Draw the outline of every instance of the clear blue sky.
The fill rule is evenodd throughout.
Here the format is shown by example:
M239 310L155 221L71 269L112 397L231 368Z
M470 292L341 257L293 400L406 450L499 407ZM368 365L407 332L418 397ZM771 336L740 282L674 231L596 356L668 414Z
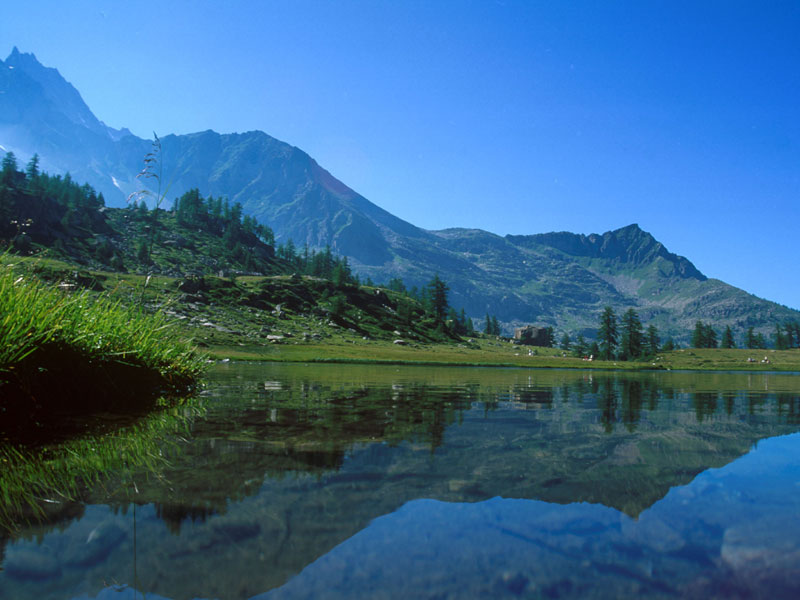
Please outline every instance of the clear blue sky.
M211 129L224 133L259 129L305 150L341 180L383 208L424 228L478 227L502 234L564 230L582 233L601 232L637 222L674 252L689 257L703 272L768 298L800 309L800 270L797 266L800 218L800 6L798 1L514 1L236 1L146 2L32 1L5 3L0 20L0 56L6 57L14 45L54 67L75 85L98 118L144 137Z

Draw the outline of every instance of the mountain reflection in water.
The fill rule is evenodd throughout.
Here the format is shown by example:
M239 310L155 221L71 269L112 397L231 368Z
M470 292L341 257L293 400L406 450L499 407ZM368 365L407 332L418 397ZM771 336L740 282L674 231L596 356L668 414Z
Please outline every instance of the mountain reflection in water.
M213 370L202 416L187 422L185 434L165 441L166 465L156 474L140 472L135 487L114 485L114 472L68 512L6 538L0 598L123 597L135 588L167 598L336 597L593 597L648 595L729 596L760 582L780 597L799 579L798 482L798 435L760 441L800 429L800 379L795 375L758 374L638 373L291 365L230 365ZM119 591L106 586L114 583L131 586Z

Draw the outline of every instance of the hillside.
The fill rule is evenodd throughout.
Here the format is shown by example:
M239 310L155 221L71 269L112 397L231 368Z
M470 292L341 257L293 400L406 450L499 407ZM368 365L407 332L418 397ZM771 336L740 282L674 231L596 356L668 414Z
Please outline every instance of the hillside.
M334 254L348 256L354 273L382 283L399 276L408 287L425 285L437 272L450 285L452 305L463 306L479 325L486 313L498 316L507 334L515 324L533 323L553 326L558 330L593 337L601 309L608 304L619 313L633 306L646 324L655 324L664 335L686 343L696 320L712 323L717 329L731 326L739 338L749 326L768 338L777 324L800 319L800 312L758 298L718 280L707 278L686 258L670 253L660 242L634 224L601 234L579 235L566 232L504 237L477 229L423 230L388 213L335 178L305 152L259 131L223 135L210 130L193 134L162 136L162 157L170 201L195 188L205 196L224 197L242 206L244 214L273 229L277 245L292 240L296 247L331 248ZM151 142L104 125L85 104L77 91L54 70L41 65L34 56L15 50L0 67L0 150L13 150L22 161L39 152L42 168L88 182L104 196L107 205L120 208L142 182L136 179Z

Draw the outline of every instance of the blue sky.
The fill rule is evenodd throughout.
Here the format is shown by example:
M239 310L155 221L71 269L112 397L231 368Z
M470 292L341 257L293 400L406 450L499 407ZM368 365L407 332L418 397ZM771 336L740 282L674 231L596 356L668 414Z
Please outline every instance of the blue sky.
M307 151L338 178L383 208L423 228L478 227L504 235L564 230L582 233L602 232L637 222L674 252L687 256L707 275L800 309L800 279L796 263L800 203L800 2L672 1L567 2L505 1L305 1L35 2L5 5L0 23L0 55L6 57L14 45L56 68L77 87L94 113L112 127L126 126L142 137L211 129L224 133L259 129Z

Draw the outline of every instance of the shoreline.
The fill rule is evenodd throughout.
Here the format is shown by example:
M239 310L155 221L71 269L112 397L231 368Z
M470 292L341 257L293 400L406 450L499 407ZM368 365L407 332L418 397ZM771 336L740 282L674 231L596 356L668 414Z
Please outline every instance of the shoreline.
M768 363L747 363L747 358L755 352L744 349L683 349L659 354L651 361L589 361L569 356L563 357L559 349L537 348L538 354L533 356L516 354L508 350L455 348L445 344L422 348L396 348L387 343L374 342L362 345L304 344L257 346L212 346L203 349L213 361L305 363L315 364L366 364L390 366L424 366L498 368L561 369L629 372L636 371L685 371L759 373L800 373L800 350L781 351L763 350L772 360Z

